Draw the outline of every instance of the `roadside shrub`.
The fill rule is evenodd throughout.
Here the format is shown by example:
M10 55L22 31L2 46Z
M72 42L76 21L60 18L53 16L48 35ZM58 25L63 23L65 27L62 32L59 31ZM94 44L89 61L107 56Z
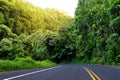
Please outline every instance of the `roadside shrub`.
M29 57L25 58L16 58L13 60L0 60L0 71L6 71L15 70L28 69L35 68L46 67L55 66L56 64L57 63L52 63L54 62L48 60L42 61L36 61Z

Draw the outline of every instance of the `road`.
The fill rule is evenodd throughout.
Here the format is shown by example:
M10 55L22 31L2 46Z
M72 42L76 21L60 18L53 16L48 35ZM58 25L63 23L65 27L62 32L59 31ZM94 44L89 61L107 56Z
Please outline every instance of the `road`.
M59 65L54 67L48 68L33 69L27 70L20 70L16 71L2 72L0 74L0 80L120 80L120 70L119 68L115 68L106 66L99 65L95 65L79 64L68 64L66 65Z

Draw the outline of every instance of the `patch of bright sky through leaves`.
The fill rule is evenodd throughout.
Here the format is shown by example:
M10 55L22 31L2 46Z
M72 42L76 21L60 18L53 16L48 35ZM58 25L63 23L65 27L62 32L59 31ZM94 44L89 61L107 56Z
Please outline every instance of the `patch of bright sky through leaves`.
M74 17L74 13L77 6L78 0L28 0L26 1L30 2L35 5L39 7L46 8L53 8L67 12L71 17Z

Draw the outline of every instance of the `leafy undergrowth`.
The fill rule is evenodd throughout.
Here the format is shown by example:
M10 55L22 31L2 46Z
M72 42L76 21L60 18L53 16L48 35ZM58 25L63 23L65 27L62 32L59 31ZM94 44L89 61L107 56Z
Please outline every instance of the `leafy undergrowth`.
M55 66L56 64L57 63L52 63L54 62L48 60L40 61L36 61L29 57L25 58L17 58L13 60L0 60L0 70L1 72L4 71L16 70L27 69L37 68L46 67Z

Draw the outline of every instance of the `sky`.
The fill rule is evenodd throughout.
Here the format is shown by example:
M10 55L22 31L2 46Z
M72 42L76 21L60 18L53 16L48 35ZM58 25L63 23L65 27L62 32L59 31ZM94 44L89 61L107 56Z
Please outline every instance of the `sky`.
M46 8L55 8L66 12L72 17L74 17L74 13L77 6L78 0L28 0L26 1L30 2L35 5L39 7Z

